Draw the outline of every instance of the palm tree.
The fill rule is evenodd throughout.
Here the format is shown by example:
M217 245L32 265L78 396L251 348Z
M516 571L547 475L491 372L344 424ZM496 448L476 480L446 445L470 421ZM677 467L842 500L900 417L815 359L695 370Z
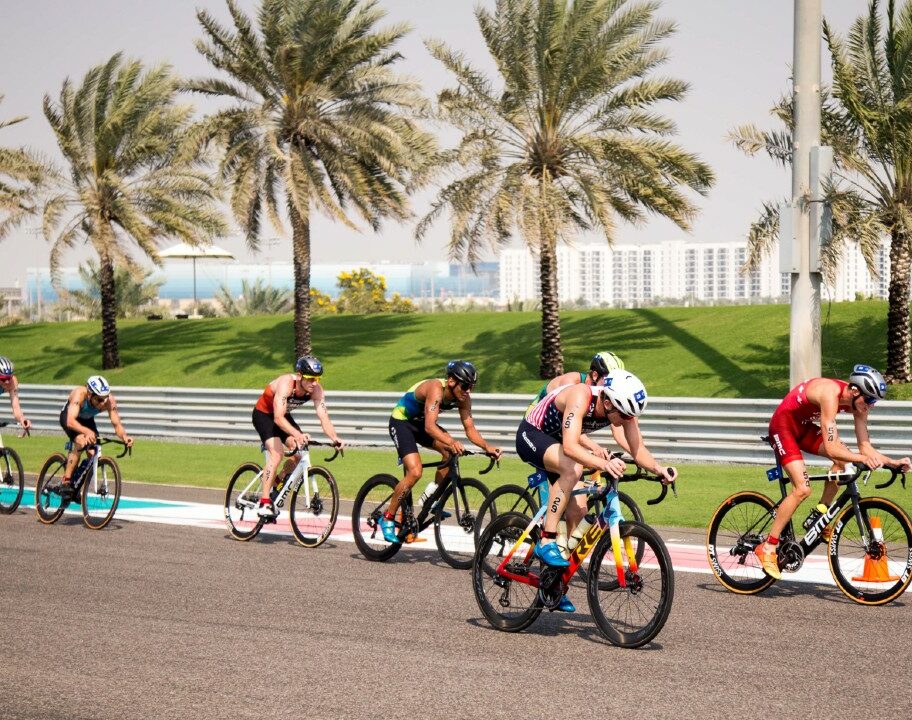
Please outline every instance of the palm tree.
M824 22L824 36L832 57L833 87L822 93L822 142L834 148L834 174L826 192L833 214L832 240L824 247L821 258L825 276L831 281L844 254L857 243L873 275L876 271L875 260L882 238L890 237L890 272L887 329L887 363L885 376L889 383L910 382L910 259L912 255L912 60L912 2L906 2L898 13L893 1L888 2L885 29L878 0L871 1L866 14L855 21L845 39ZM783 165L791 163L791 98L781 98L772 111L786 128L779 131L762 131L751 125L736 128L730 135L735 144L750 155L763 151ZM779 221L775 203L765 203L760 217L752 226L748 235L749 251L748 266L755 266L776 240Z
M53 174L53 170L39 158L23 148L11 148L0 146L0 241L24 219L39 212L37 192ZM0 129L14 125L25 120L24 115L7 120L0 120ZM4 96L0 95L0 104Z
M241 298L237 300L226 285L221 285L215 296L224 313L229 316L254 315L272 315L290 312L294 306L290 291L268 286L259 278L251 283L246 280L242 280Z
M680 81L652 76L668 55L658 44L674 31L674 24L654 19L657 3L629 3L624 0L498 0L493 13L476 8L477 23L501 76L499 88L462 55L436 40L426 43L428 50L454 74L459 87L442 91L438 99L439 114L463 133L459 146L441 159L458 177L443 188L416 232L419 239L446 208L452 218L450 252L475 263L483 246L508 242L515 229L540 258L542 323L541 377L552 377L563 372L556 269L556 244L580 231L598 230L612 243L616 220L639 223L648 212L666 217L687 230L696 209L679 188L682 184L704 194L714 179L708 166L667 139L676 127L651 107L662 100L681 100L688 86Z
M79 243L90 243L98 254L102 328L102 368L120 367L116 322L115 264L134 268L129 246L134 245L155 262L160 240L177 237L191 244L205 243L225 229L216 204L217 194L198 147L179 142L192 122L192 107L176 103L177 82L167 64L144 70L139 60L124 60L119 52L105 63L90 69L78 88L67 78L56 102L44 95L44 112L68 166L68 177L59 192L48 199L44 211L44 233L52 241L51 270L57 274L64 251Z
M282 210L286 211L292 228L295 287L295 350L298 355L311 351L310 306L310 217L314 208L349 226L354 226L346 213L349 206L375 230L384 216L400 220L409 216L407 194L435 149L433 138L419 127L414 115L426 105L416 85L391 70L400 55L391 49L409 30L405 24L375 29L384 14L375 0L262 0L255 23L240 11L234 0L227 0L234 27L225 28L205 10L196 14L207 38L196 43L200 52L231 80L216 78L189 82L188 89L232 100L232 106L212 116L200 129L201 136L217 138L226 149L220 168L222 177L232 185L231 208L251 247L257 247L263 210L276 228L282 228Z
M144 269L132 271L124 267L115 267L114 278L117 318L126 318L138 316L158 299L159 289L164 281L151 279L152 271ZM68 291L62 294L61 310L94 320L101 319L102 315L101 290L101 272L98 263L90 260L78 267L78 273L82 283L82 289Z

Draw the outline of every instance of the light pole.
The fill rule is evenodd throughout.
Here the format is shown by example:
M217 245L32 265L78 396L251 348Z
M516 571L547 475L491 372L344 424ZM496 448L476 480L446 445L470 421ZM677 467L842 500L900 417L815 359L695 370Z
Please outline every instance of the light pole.
M41 285L40 270L39 266L37 264L35 268L36 284L37 310L37 318L38 322L41 322L43 318L43 306ZM30 227L25 230L26 234L33 236L43 236L43 230L39 227ZM40 253L38 262L40 263Z

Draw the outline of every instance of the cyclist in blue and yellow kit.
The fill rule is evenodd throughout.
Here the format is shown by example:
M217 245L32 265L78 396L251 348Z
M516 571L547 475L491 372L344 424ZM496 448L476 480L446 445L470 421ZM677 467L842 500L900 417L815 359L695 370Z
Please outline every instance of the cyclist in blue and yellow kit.
M428 379L415 384L403 395L392 412L389 422L389 432L404 467L404 476L395 489L386 512L379 522L386 542L401 542L396 530L395 515L402 500L423 475L418 445L436 450L446 460L465 451L462 444L437 423L439 412L457 408L467 437L474 444L498 458L502 455L501 449L487 443L475 427L471 412L471 392L477 381L477 371L472 363L460 360L448 362L446 378ZM436 470L436 483L441 484L447 475L449 468L444 464Z
M18 388L19 386L18 380L15 374L15 368L13 363L8 357L0 356L0 395L9 394L12 412L14 418L24 431L28 431L31 427L31 423L24 415L20 405Z

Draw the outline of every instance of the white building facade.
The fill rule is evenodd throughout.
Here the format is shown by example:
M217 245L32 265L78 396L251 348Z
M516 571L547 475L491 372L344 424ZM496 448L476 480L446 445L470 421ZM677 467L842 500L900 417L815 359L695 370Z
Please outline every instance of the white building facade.
M609 246L602 244L560 246L557 253L559 298L561 303L578 302L593 306L627 307L662 303L771 302L789 295L790 276L779 272L778 252L775 248L754 271L744 275L741 270L747 258L746 242L704 243L673 240L654 244ZM889 247L886 241L879 251L877 265L880 277L871 277L858 248L847 253L834 285L823 289L823 299L836 301L853 300L858 296L883 298L887 296L889 272ZM540 286L538 258L525 248L508 248L500 256L500 302L538 299Z

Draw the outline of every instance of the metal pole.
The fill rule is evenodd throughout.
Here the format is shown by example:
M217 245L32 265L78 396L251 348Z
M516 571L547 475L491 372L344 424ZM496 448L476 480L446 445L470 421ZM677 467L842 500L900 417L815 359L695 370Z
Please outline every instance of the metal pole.
M192 257L193 269L193 316L197 315L197 295L196 272L196 257Z
M791 274L790 349L790 382L792 387L803 381L821 375L820 298L821 273L810 271L810 229L808 200L810 189L810 149L820 144L820 93L822 17L821 0L794 0L794 70L793 92L794 116L792 171L792 201L798 208L796 215L796 240L800 249L799 272Z

